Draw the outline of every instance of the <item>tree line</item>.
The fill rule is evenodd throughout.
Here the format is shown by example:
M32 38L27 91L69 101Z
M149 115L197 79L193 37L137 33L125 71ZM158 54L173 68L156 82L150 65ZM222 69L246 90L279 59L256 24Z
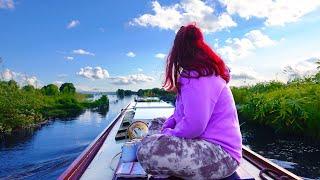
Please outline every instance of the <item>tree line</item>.
M173 92L168 92L162 88L153 88L151 89L139 89L139 90L135 92L135 91L119 89L116 92L117 96L121 98L125 97L126 96L137 95L140 97L158 97L162 100L168 102L174 103L175 101L176 96L175 95Z
M54 84L49 84L38 89L31 85L21 87L13 80L8 81L0 81L0 133L9 133L15 130L32 126L42 123L49 119L74 117L80 114L87 108L102 110L103 109L107 110L109 107L109 101L107 96L103 96L99 99L95 101L89 101L88 99L89 95L78 93L77 94L76 89L72 83L64 83L59 87Z

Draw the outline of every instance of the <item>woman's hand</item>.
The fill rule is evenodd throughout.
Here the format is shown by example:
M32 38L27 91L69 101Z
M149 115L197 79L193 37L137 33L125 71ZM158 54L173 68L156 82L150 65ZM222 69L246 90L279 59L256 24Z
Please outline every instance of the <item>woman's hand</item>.
M175 118L174 120L174 115L173 115L169 117L164 123L161 128L161 133L164 129L168 128L173 129L175 127L176 123Z

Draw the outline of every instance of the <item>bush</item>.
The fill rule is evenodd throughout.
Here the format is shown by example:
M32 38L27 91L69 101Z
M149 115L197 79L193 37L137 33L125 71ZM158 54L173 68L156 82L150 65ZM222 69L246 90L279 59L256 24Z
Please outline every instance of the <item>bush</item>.
M99 100L92 102L86 102L88 95L76 93L74 86L70 83L66 83L60 88L62 92L60 94L57 86L52 84L45 86L39 90L30 85L24 86L21 90L15 81L0 81L0 132L6 132L8 133L14 130L31 126L48 119L64 117L73 117L79 115L87 107L97 107L103 109L109 108L109 101L106 96L102 96Z
M317 74L316 76L303 79L298 79L285 84L277 82L261 83L251 87L232 88L233 95L239 111L239 115L251 122L269 126L275 129L276 131L290 133L300 135L305 135L320 138L320 85L317 79Z

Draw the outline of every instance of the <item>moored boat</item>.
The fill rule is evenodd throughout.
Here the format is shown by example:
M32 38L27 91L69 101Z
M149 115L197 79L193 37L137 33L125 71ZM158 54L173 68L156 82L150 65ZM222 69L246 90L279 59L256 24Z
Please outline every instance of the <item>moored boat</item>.
M173 113L174 108L171 104L161 101L151 101L148 98L145 103L141 97L138 101L134 101L127 105L105 129L78 157L65 171L58 179L115 179L115 172L119 164L121 148L129 139L127 131L129 125L135 122L140 121L147 123L157 117L168 117ZM275 164L254 152L247 147L243 146L243 158L240 166L234 175L228 179L301 179L300 177Z

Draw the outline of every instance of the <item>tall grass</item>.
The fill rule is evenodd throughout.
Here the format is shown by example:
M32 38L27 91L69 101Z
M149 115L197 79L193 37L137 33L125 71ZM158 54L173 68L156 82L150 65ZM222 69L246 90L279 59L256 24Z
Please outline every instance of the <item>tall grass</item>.
M235 101L239 108L239 112L240 116L244 117L247 121L269 126L279 132L294 133L292 134L312 136L316 138L320 138L320 72L314 76L302 79L297 79L286 84L274 81L266 83L261 83L248 87L232 88L233 96L234 94Z

